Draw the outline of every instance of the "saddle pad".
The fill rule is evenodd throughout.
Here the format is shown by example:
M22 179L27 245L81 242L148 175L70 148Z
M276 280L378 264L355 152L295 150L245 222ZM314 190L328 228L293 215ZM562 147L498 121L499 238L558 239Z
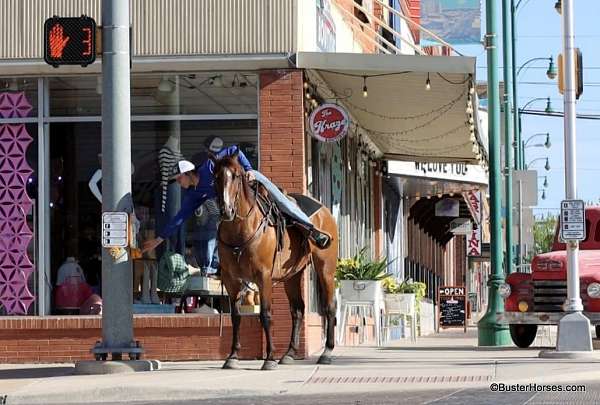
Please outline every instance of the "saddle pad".
M320 202L316 200L311 197L300 194L293 193L288 194L294 199L301 210L309 217L316 213L322 206Z

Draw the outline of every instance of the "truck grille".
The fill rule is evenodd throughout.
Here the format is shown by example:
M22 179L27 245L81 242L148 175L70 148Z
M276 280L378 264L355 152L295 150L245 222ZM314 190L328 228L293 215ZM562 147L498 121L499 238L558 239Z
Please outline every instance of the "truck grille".
M563 310L562 306L567 297L567 282L560 280L534 280L533 284L534 286L534 311L539 312L562 312Z

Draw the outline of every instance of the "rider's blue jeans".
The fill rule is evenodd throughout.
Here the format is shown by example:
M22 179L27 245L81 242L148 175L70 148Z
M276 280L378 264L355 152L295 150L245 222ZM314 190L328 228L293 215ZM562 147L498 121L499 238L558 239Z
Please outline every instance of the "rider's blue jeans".
M306 227L312 230L313 225L307 215L293 202L280 191L278 187L273 184L270 180L261 173L254 169L252 172L257 181L263 185L277 204L277 205L282 212Z

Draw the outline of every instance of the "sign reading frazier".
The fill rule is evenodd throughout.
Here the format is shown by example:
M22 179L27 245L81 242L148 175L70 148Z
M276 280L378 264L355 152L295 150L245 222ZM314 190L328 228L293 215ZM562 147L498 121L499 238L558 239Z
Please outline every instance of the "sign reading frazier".
M561 203L561 210L560 223L561 227L560 232L560 236L563 241L580 241L584 240L586 235L585 216L585 203L581 200L563 200Z
M438 326L442 328L455 327L463 327L466 334L467 323L466 290L464 286L440 286L438 290L439 314L438 319Z
M104 212L102 215L102 246L105 248L124 248L128 246L128 214L125 212Z
M326 142L336 142L346 136L349 126L349 120L347 112L340 106L335 104L323 104L315 109L310 116L309 121L309 125L312 136L321 141Z

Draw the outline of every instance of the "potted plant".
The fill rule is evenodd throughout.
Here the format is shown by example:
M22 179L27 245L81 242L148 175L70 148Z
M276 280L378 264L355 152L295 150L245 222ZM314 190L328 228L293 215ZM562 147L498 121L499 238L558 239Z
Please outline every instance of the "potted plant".
M376 260L369 260L366 248L362 248L357 254L352 257L338 260L336 271L336 280L339 284L341 298L345 301L380 301L382 297L381 281L391 276L387 271L388 266L391 262L384 257Z
M382 281L382 286L386 295L385 297L386 311L393 311L408 314L412 312L412 308L414 307L414 314L416 318L416 327L418 331L420 328L420 303L426 292L426 284L421 282L416 282L405 280L399 283L393 277L389 277Z

